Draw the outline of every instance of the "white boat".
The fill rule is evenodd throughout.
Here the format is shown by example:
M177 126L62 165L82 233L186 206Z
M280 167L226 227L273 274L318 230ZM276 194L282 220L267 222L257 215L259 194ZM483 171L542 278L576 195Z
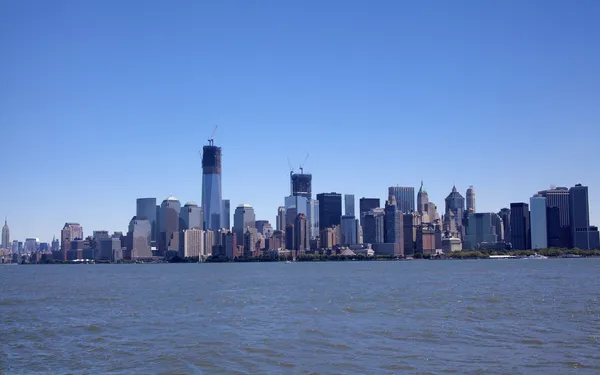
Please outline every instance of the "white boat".
M284 263L287 264L291 264L292 262L288 260Z
M522 258L524 259L550 259L546 256L544 256L537 253L533 254L535 255L531 255L527 257Z

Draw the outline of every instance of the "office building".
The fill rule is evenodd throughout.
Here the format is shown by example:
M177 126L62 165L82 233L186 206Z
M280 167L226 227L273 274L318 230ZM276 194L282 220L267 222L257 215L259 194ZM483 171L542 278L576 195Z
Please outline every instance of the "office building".
M203 226L202 210L195 202L191 201L186 203L180 212L180 231L191 229L202 229Z
M384 243L385 238L384 227L384 215L385 217L384 209L380 208L375 208L370 211L364 215L363 220L364 225L363 228L363 242L369 244L380 243Z
M512 248L516 250L526 250L531 249L530 228L530 218L529 205L526 203L511 203L510 206L511 217L510 215L511 233L511 238Z
M538 192L538 194L546 199L546 204L547 210L546 214L547 226L547 245L551 248L572 248L572 237L570 221L569 198L569 189L565 187L551 187L550 189Z
M342 209L342 198L341 194L333 192L331 193L322 193L317 195L317 199L319 202L319 229L321 230L329 227L333 227L341 223Z
M37 252L39 249L39 239L37 238L26 238L24 247L24 251L25 253L30 254Z
M475 191L473 186L471 186L467 189L466 194L466 206L467 212L471 212L475 213L476 212L475 201Z
M505 240L504 234L505 235L504 223L502 219L499 214L493 213L492 214L492 225L493 225L495 229L495 233L497 238L497 242L503 242L507 241L509 242L511 240Z
M6 249L11 249L10 236L10 232L9 227L8 227L6 218L5 217L5 222L3 227L2 228L2 239L1 248Z
M290 209L295 209L296 215L301 214L301 213L308 217L308 213L310 206L310 200L303 196L296 196L290 195L292 196L285 197L284 208L285 206L286 212ZM296 216L292 217L292 222L295 220Z
M156 243L158 239L157 211L156 209L157 205L157 201L156 198L138 198L136 201L136 217L141 219L145 218L150 222L151 228L151 241Z
M297 173L293 173L293 170L290 174L290 188L292 196L300 196L305 198L309 200L312 198L312 174Z
M464 234L464 230L462 221L464 216L465 204L465 200L463 196L457 191L456 186L453 186L451 193L446 197L445 202L445 214L447 217L450 213L454 214L451 216L454 221L454 227L456 228L456 232L462 240Z
M183 230L183 257L192 257L194 258L202 256L206 256L206 254L204 246L205 242L204 237L204 230L197 228L190 229Z
M345 209L344 211L344 215L349 216L355 216L355 196L352 194L345 194L344 197L344 205Z
M474 250L478 250L480 244L484 243L489 244L494 244L498 242L496 228L493 223L494 218L498 216L494 213L479 213L469 212L467 215L465 237L463 244L463 249Z
M286 220L285 222L286 211L284 206L280 206L277 211L276 224L276 230L281 231L285 230Z
M376 208L380 208L380 199L378 198L367 198L363 197L359 199L359 213L360 217L359 218L361 226L364 226L363 219L364 215L365 215L373 209Z
M271 224L270 224L268 220L256 220L255 222L255 226L257 230L257 232L266 238L270 238L271 237L273 232L273 228Z
M548 247L547 226L547 220L546 215L547 211L546 198L540 195L536 195L530 198L530 225L531 247L533 249L544 249Z
M404 187L396 186L394 187L389 187L388 192L388 196L394 196L396 201L396 209L402 212L406 213L415 211L415 191L414 187Z
M162 256L168 253L180 253L180 248L179 243L180 239L179 228L181 205L178 199L172 196L170 196L164 200L161 205L159 220L159 251Z
M59 251L60 249L60 242L54 235L53 238L51 245L51 249L54 253L54 251ZM13 251L16 251L14 246L17 241L13 241Z
M295 221L294 228L294 244L293 249L299 251L303 251L310 250L310 230L308 218L303 214L298 214Z
M320 234L321 248L326 249L331 249L338 244L337 242L336 229L334 228L324 228L324 229L320 231Z
M61 250L65 251L70 249L70 245L71 241L79 239L83 239L83 231L81 226L77 223L66 223L61 231Z
M234 224L233 231L236 235L236 239L238 244L245 244L244 240L244 236L248 228L256 228L256 221L255 214L254 210L252 206L248 204L241 204L235 209L234 216Z
M222 152L221 148L214 145L211 138L209 144L203 147L203 152L202 163L203 169L202 192L202 204L204 224L204 229L209 229L215 233L222 227L222 188L221 183L222 165Z
M151 247L152 241L152 225L150 221L144 217L140 218L134 215L129 224L129 231L128 235L131 239L131 260L151 258L153 256ZM102 237L94 238L98 244L100 239L110 238L106 232L106 236L102 235Z
M404 254L408 256L409 255L414 255L416 249L417 237L417 230L422 223L420 214L416 212L412 212L403 214L403 226L404 248Z
M572 247L584 250L591 250L590 237L589 208L588 195L588 187L577 183L575 186L569 189L569 214L571 230Z
M423 182L422 180L421 183L419 190L417 194L417 212L422 215L423 214L427 212L428 212L427 207L429 200L428 194L424 187Z
M358 244L359 224L355 217L351 215L345 215L341 217L341 228L340 226L341 234L341 245L349 246Z
M294 228L294 224L288 224L286 225L285 236L285 248L288 250L293 250L295 246Z
M207 256L209 256L214 255L212 254L213 248L217 243L216 238L217 233L214 232L210 230L205 230L204 233L204 250ZM220 255L218 254L213 254L216 256Z
M98 250L95 257L99 260L115 262L122 259L122 250L121 242L120 238L114 237L109 238L101 238L98 243Z
M231 230L231 225L230 218L231 220L230 205L230 201L229 199L225 199L223 200L222 201L222 221L221 228L224 228L228 230Z
M386 203L384 210L385 215L384 220L384 239L385 243L396 243L398 246L394 253L404 255L403 213L396 208L395 196L391 195L389 200Z
M309 203L308 215L307 216L309 221L310 231L310 235L311 239L316 239L319 235L319 200L310 200Z
M501 219L503 224L503 240L506 242L510 243L512 239L511 234L511 221L510 223L511 212L509 208L502 208L498 214L498 215Z

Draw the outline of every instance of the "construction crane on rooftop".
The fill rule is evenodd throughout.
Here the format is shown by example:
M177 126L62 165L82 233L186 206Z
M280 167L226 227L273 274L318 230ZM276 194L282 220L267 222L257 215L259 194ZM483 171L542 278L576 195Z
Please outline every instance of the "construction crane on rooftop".
M218 125L216 125L209 139L208 140L209 145L212 146L214 145L214 137L218 127Z
M308 152L304 160L300 165L299 167L301 175L302 174L303 174L304 165L306 162L309 156L309 154Z

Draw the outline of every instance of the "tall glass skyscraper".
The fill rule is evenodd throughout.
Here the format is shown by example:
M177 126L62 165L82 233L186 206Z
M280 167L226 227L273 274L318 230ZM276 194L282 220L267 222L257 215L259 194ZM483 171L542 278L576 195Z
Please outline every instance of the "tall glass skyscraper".
M415 191L414 187L406 187L394 186L388 188L388 196L394 196L396 200L396 205L397 209L404 213L412 212L415 211Z
M209 140L210 144L203 147L203 156L202 161L203 171L202 194L202 204L204 223L204 228L212 231L216 233L221 228L222 206L221 165L221 148L213 145L212 140Z

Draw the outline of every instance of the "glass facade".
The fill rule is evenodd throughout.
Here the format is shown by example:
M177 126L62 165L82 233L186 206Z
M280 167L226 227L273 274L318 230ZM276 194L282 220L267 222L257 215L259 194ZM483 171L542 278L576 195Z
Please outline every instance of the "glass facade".
M203 148L203 157L202 161L203 169L202 196L202 203L204 222L204 228L209 229L216 233L220 228L222 224L222 204L221 169L221 148L210 145Z
M146 218L149 222L151 226L151 241L157 241L157 230L158 232L157 221L156 198L139 198L136 202L136 217L141 219Z

